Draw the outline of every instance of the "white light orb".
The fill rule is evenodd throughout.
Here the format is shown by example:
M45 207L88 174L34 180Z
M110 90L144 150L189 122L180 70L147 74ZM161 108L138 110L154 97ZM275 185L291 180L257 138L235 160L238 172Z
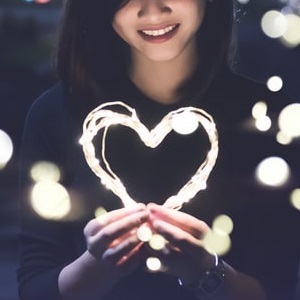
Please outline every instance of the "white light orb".
M5 131L1 130L0 131L0 170L4 168L11 158L13 154L13 143L10 137Z
M196 116L192 113L187 111L180 114L175 115L172 117L171 124L174 131L178 133L183 135L187 135L192 133L198 128L199 124Z
M292 138L299 137L300 135L300 103L294 103L285 107L280 113L278 119L278 123L280 131L282 131L284 135L288 136Z
M158 234L153 234L153 235L149 241L149 246L154 250L162 250L164 249L166 245L166 241L164 237L162 235Z
M288 136L281 131L279 131L276 136L276 139L279 144L285 145L289 145L293 140L290 136Z
M262 117L266 116L267 112L267 104L265 103L266 102L260 101L256 103L255 104L252 108L252 116L254 119L258 119Z
M61 176L59 167L53 163L46 161L41 161L33 164L30 170L30 174L32 179L36 182L38 182L44 180L49 180L57 182L60 180L60 176Z
M261 20L261 27L263 31L268 37L273 38L278 38L282 36L285 32L287 29L287 21L285 17L281 12L275 10L271 10L266 12L263 16Z
M222 233L218 231L211 230L211 231L206 234L203 240L204 246L204 247L208 252L212 254L223 255L227 253L230 250L231 246L231 240L229 235L227 234Z
M224 215L220 215L214 219L212 226L213 231L217 232L221 234L227 234L227 235L231 234L231 233L233 229L233 223L232 219L228 216L223 214Z
M267 131L271 128L272 124L271 120L268 116L264 116L262 117L261 117L255 120L255 125L258 130L263 132Z
M150 240L152 236L152 231L148 225L142 225L138 228L137 233L137 235L140 241L145 242L151 241Z
M149 270L153 272L155 272L159 271L162 267L161 261L156 257L148 257L146 261L146 265Z
M288 47L295 47L299 45L300 43L300 18L298 15L294 14L289 14L285 16L285 17L287 21L287 28L283 35L282 34L281 41Z
M291 192L290 197L290 201L293 207L297 209L298 210L300 210L300 188L296 189L295 189Z
M67 215L70 210L71 206L70 198L68 193L66 189L60 184L56 182L47 180L43 180L35 184L32 190L31 197L31 203L34 210L37 214L43 218L47 219L58 220L63 218Z
M282 89L283 85L283 81L281 77L277 76L274 76L270 77L267 81L267 86L269 90L273 92L277 92Z
M279 187L283 185L288 181L290 174L290 169L288 165L285 160L279 157L273 156L274 157L270 157L266 158L259 163L256 169L255 175L257 180L262 184L267 186L274 187Z

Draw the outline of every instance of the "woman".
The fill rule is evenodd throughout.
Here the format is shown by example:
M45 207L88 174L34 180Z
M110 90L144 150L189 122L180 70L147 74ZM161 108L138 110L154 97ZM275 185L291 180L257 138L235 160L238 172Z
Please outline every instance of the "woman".
M271 149L275 154L283 150L268 136L258 136L250 131L240 132L241 123L247 119L254 103L262 99L273 104L273 110L277 112L289 102L283 94L271 94L264 86L232 73L231 62L233 51L232 27L233 23L233 4L231 0L137 0L123 1L111 0L101 4L95 0L68 0L65 4L58 50L57 64L60 83L40 97L33 105L28 116L23 141L21 179L24 195L21 240L21 264L18 271L20 299L186 299L291 299L295 284L299 243L287 233L283 236L284 230L299 223L296 213L286 202L286 193L259 188L251 181L252 169ZM220 135L220 152L216 168L208 182L208 188L178 211L161 206L167 197L182 186L204 158L209 146L204 132L200 129L194 134L182 137L172 132L163 145L154 150L144 149L135 134L123 128L117 128L108 133L106 152L112 168L124 181L130 192L139 204L131 208L123 208L120 200L102 186L87 165L78 140L82 132L82 123L87 114L99 104L119 100L134 108L142 121L149 128L154 127L167 113L180 107L190 105L204 109L215 118ZM45 220L35 212L30 201L30 192L33 184L27 177L33 163L47 161L59 166L62 175L61 182L68 190L72 200L71 212L60 221ZM229 214L235 224L230 252L221 259L205 249L203 240L216 216L223 213ZM145 223L155 232L163 236L167 242L165 250L154 251L138 239L137 230ZM150 272L145 266L146 259L153 254L159 258L164 267L158 272ZM103 206L107 212L102 218L94 218L95 209ZM280 220L289 213L288 224ZM255 143L257 152L247 151ZM286 254L283 259L278 259L283 250Z

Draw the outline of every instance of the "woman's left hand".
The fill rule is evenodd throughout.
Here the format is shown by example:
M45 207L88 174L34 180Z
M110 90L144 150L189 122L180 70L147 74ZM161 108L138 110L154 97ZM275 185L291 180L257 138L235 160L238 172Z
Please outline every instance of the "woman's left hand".
M204 235L211 230L209 226L204 222L186 213L154 204L155 203L151 203L146 207L150 212L150 225L155 233L162 235L167 240L166 248L162 251L155 251L155 256L159 258L163 265L162 271L180 278L184 284L189 284L202 277L204 273L212 267L214 263L214 256L207 252L204 247L203 240Z

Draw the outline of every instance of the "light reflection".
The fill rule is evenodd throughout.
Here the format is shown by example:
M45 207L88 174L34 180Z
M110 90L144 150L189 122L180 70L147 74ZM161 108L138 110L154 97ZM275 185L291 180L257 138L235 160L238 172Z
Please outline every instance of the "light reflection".
M275 187L279 187L285 184L288 180L290 176L290 169L288 165L285 161L285 160L279 157L270 157L266 158L260 162L256 169L255 174L257 180L262 184L268 186Z
M0 129L0 170L4 168L10 160L13 154L13 143L9 135L4 131Z

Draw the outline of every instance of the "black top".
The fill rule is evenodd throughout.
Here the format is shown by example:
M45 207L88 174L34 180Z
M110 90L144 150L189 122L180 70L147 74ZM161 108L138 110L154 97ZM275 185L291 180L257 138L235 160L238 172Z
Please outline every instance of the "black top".
M291 300L296 283L300 249L299 229L300 221L299 211L292 207L289 201L290 191L299 186L299 174L300 166L296 142L284 147L275 141L276 126L266 133L257 132L251 125L251 109L258 100L268 104L268 114L276 125L278 112L290 102L284 94L270 92L265 86L235 74L223 74L214 83L211 88L202 99L186 99L186 103L204 109L214 117L219 133L219 156L215 167L208 181L207 189L198 193L194 200L183 206L182 210L194 215L211 225L212 220L220 214L228 214L234 222L234 229L231 235L232 245L230 250L223 258L236 269L256 277L266 289L270 300ZM109 210L121 207L122 203L114 194L102 187L97 177L88 167L78 140L81 136L83 119L96 103L92 105L84 98L80 108L69 102L61 85L57 85L36 100L30 109L25 128L22 151L21 180L22 215L20 268L18 274L21 299L32 300L59 300L58 275L61 269L82 254L86 249L83 228L94 215L95 209L101 205ZM176 192L190 177L206 154L208 145L205 133L201 128L191 135L182 136L173 132L169 134L161 145L153 150L144 146L135 133L125 127L117 126L107 132L107 157L113 169L125 183L130 195L138 201L163 203L167 197ZM50 161L59 166L62 176L60 181L68 190L71 196L71 211L63 220L51 221L44 219L34 212L30 203L30 193L33 183L29 176L29 171L33 163L38 161ZM157 273L148 273L142 265L134 274L125 278L115 286L105 299L109 300L172 299L184 300L195 299L185 289L178 285L176 278ZM163 105L145 97L127 78L116 89L97 103L120 100L135 108L139 117L150 130L166 113L179 107L183 104ZM254 176L255 169L260 160L270 156L282 156L291 167L292 175L285 187L273 188L259 185Z

